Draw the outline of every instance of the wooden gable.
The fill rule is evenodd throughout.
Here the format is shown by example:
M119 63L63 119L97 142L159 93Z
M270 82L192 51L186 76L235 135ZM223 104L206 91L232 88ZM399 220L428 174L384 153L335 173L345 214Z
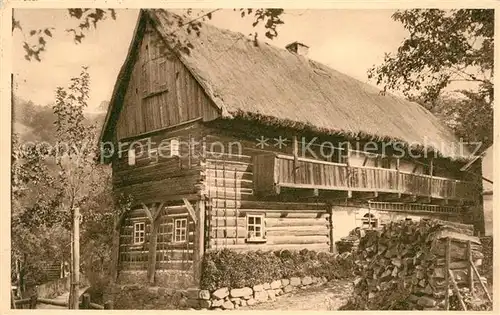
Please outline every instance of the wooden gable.
M218 110L212 103L201 87L178 57L166 48L163 41L157 32L148 22L144 21L146 25L138 46L133 54L136 54L134 63L130 66L130 78L124 92L122 108L118 118L115 131L117 140L133 137L172 126L184 122L199 118L206 120L213 120L219 116Z

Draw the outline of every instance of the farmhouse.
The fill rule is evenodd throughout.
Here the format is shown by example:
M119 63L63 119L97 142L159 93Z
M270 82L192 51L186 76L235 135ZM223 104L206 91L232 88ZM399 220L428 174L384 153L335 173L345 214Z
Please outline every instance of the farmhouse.
M116 224L116 275L119 282L146 282L180 287L196 285L204 252L224 248L239 250L313 249L320 251L336 251L334 243L355 227L377 228L395 219L437 218L475 224L478 231L482 231L481 178L481 160L474 162L467 173L460 169L471 160L470 153L432 114L417 104L387 94L308 58L306 44L293 43L282 49L206 24L189 30L180 17L165 10L142 10L126 59L117 79L101 138L113 170L113 183L115 194L132 197L132 206Z

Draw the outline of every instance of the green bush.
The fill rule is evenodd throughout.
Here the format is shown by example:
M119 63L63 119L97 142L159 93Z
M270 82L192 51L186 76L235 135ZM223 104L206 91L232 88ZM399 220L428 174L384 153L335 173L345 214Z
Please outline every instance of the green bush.
M235 288L248 287L285 278L310 276L325 277L329 280L334 279L345 279L353 276L354 264L352 256L346 255L334 255L329 253L310 251L306 249L299 251L282 250L278 251L258 251L238 252L228 249L206 252L203 260L201 285L202 289L214 290L223 287Z

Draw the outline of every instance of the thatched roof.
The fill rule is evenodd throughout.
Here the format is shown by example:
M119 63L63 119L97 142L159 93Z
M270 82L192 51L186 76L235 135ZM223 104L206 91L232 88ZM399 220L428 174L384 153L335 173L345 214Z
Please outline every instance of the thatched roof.
M154 26L168 44L172 39L170 34L174 32L181 41L185 39L194 46L189 54L181 53L181 59L225 118L241 117L296 128L308 128L321 133L334 134L388 141L401 141L408 145L422 148L438 150L442 156L457 159L464 159L470 154L464 149L455 148L458 141L452 132L439 122L437 118L421 106L389 94L381 95L378 89L328 67L320 63L262 42L257 45L243 34L217 28L211 25L203 24L199 37L194 32L187 34L185 26L179 27L179 16L164 10L157 9L143 11L143 15L150 18Z

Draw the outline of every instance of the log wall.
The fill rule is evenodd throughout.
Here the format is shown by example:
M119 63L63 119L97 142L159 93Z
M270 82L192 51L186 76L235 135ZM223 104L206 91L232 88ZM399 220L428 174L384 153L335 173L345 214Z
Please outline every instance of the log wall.
M215 133L210 129L206 135L206 164L204 188L209 201L207 209L208 239L206 245L208 249L215 249L228 248L238 250L250 250L300 249L305 248L328 251L329 247L329 215L325 204L305 202L265 201L253 194L253 156L266 152L257 148L250 141L238 139ZM265 233L266 243L252 243L247 241L247 214L264 215ZM242 147L238 152L235 142L239 142Z
M202 145L200 141L201 135L200 123L197 121L186 123L144 136L126 139L121 142L120 150L113 161L113 186L116 193L132 196L135 203L146 203L159 202L172 199L179 200L184 196L194 195L198 192L201 179L201 155ZM179 156L170 157L170 139L177 139L179 143ZM128 165L128 155L130 147L135 148L135 165Z
M167 270L191 271L193 264L194 238L195 225L185 206L169 206L163 208L157 220L158 228L156 252L156 271ZM139 208L131 211L126 216L121 227L120 236L120 262L119 267L120 271L135 270L146 270L148 266L148 257L150 238L151 224L144 210ZM186 241L180 242L175 242L174 237L174 220L180 218L187 219L187 234ZM133 243L133 228L135 222L145 222L145 242L137 245Z

